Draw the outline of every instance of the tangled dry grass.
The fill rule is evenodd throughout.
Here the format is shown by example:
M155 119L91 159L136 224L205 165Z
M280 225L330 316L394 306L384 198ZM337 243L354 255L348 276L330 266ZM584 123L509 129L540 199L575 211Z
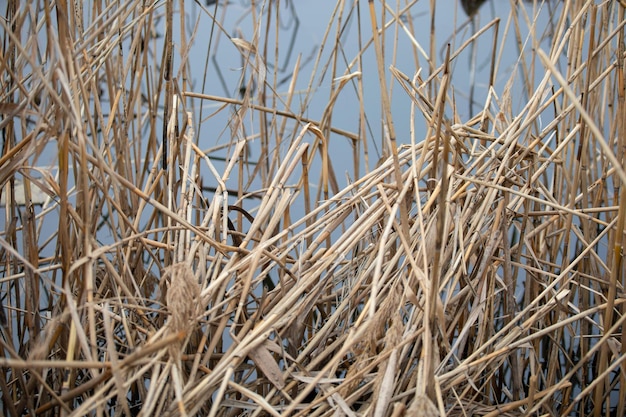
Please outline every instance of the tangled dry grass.
M512 4L509 18L487 22L468 41L449 49L440 63L435 37L425 49L412 37L417 72L407 75L397 68L388 44L415 33L412 21L400 17L421 2L374 7L374 2L336 3L320 50L332 51L327 63L317 54L308 90L295 108L295 85L300 73L299 59L284 94L268 63L278 60L267 44L282 6L274 1L251 6L257 27L253 39L227 38L239 49L251 82L240 99L210 95L191 89L192 71L186 63L197 33L188 34L184 2L96 1L84 12L81 2L8 2L3 31L0 180L6 222L0 236L2 322L0 366L1 413L8 415L396 416L475 415L623 415L626 411L623 242L626 213L624 66L624 3L564 0L550 28L535 27L535 14L548 3ZM482 37L492 41L491 76L485 100L470 120L459 115L452 65ZM369 137L363 96L366 53L376 58L383 119L380 137ZM336 128L337 98L347 86L358 92L356 131ZM196 132L223 113L229 117L222 128L232 138L220 148L203 149ZM343 60L338 33L348 19L357 19L362 46L352 61ZM340 140L351 144L354 170L342 188L335 169L342 156L333 151ZM517 39L521 56L512 74L498 67L506 38ZM307 108L321 79L331 87L321 118L308 117ZM411 120L394 120L389 91L410 98ZM221 4L198 5L203 19L218 24ZM201 103L220 103L207 120L196 116ZM394 122L410 125L411 137L397 138ZM49 153L58 154L58 169L42 168ZM381 160L369 161L372 142L380 144ZM251 144L261 144L258 164L248 154ZM30 204L37 189L46 193L42 206ZM17 204L18 181L22 182L26 205ZM516 109L513 94L526 94L526 104ZM157 21L163 24L164 38L154 38ZM424 119L426 132L414 128L417 119ZM511 80L498 91L496 80Z

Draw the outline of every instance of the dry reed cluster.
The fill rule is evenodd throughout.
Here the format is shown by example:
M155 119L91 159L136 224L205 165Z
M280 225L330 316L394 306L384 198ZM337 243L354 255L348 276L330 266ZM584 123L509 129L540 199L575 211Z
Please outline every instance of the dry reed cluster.
M278 84L276 50L285 47L272 26L293 3L266 2L250 5L256 30L252 38L228 38L219 24L224 5L198 3L198 22L183 13L185 2L101 1L57 2L8 2L2 29L0 122L3 138L0 172L5 221L0 237L0 353L0 415L400 416L543 415L622 415L626 414L624 229L626 217L624 62L624 3L568 0L558 3L511 3L510 15L478 26L474 35L440 55L434 34L423 48L411 20L402 17L425 2L336 2L304 95L296 98L302 67L297 59L289 84ZM238 48L251 81L240 98L209 95L191 87L194 73L186 62L197 41L197 26L213 24L207 55L219 34ZM482 38L492 44L487 95L470 119L461 116L453 66ZM370 136L363 95L367 80L374 78L381 94L381 134ZM354 131L336 128L339 96L350 88L356 93ZM408 75L395 66L396 41L409 38L417 72ZM345 182L336 175L338 141L351 144L354 170ZM358 55L342 56L340 32L350 20L360 38ZM517 40L520 58L511 73L499 66L505 38ZM399 94L410 100L411 120L395 118L390 105ZM320 118L311 117L307 106L317 91L330 91ZM206 135L229 132L221 148L205 149L197 130ZM548 28L534 26L541 7L557 10ZM196 115L205 103L220 104L209 117ZM208 129L201 127L226 114L227 125ZM41 206L30 203L38 189L47 197ZM410 137L396 137L398 124L410 127ZM376 59L374 72L362 65L365 55ZM371 160L373 143L382 151L379 161ZM58 168L48 169L50 155L58 155ZM255 164L249 152L254 145L261 151ZM26 202L18 205L19 180ZM415 121L424 120L426 131L416 128ZM442 12L430 3L432 17Z

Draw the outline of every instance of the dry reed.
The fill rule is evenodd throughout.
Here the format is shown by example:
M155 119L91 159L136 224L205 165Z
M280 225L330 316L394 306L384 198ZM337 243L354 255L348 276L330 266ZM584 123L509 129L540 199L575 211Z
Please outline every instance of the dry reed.
M288 85L279 79L279 53L289 46L279 38L276 23L294 4L251 2L252 38L230 37L220 24L227 7L220 2L197 3L198 21L181 12L187 2L94 1L83 11L81 2L8 2L3 27L1 119L3 138L0 172L5 221L0 237L0 366L1 413L5 415L400 416L481 415L626 415L623 235L626 219L624 63L624 2L571 0L555 3L511 1L510 15L480 25L469 39L455 37L439 61L435 3L430 1L431 33L424 48L407 14L425 2L336 2L318 53L309 60L297 58ZM242 56L241 98L225 97L196 90L187 57L196 52L197 26L212 24L207 57L220 45L233 44ZM453 66L484 37L490 45L488 94L470 119L461 115ZM372 134L365 98L373 79L381 93L381 134ZM343 110L338 100L352 88L356 118L353 130L336 126ZM416 72L408 74L395 65L400 39L409 39ZM343 140L353 151L347 187L335 175L342 156L335 151ZM342 29L355 20L359 51L347 58L341 44ZM499 66L507 38L519 44L519 58L512 72ZM199 139L220 116L226 123L209 133L230 138L207 150ZM409 101L411 120L398 120L391 105L400 96ZM541 8L558 9L548 28L535 26ZM318 120L308 108L323 91L330 92ZM296 91L306 63L313 68L304 94ZM16 180L22 180L26 204L18 205ZM58 155L58 168L45 168L49 154ZM47 196L40 207L32 202L37 189ZM202 105L220 104L207 119ZM377 61L373 73L364 62L365 56ZM261 150L255 163L250 155L253 145ZM411 137L397 137L401 124Z

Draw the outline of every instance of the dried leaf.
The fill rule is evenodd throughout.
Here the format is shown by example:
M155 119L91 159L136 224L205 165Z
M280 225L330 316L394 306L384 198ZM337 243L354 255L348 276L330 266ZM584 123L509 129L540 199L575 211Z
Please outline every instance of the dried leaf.
M231 38L231 41L241 50L246 51L252 53L256 53L256 47L248 41L245 40L240 38Z
M440 415L439 411L435 405L429 397L424 394L418 394L414 399L411 405L406 413L406 417L439 417Z
M284 389L285 383L281 370L272 354L271 354L269 346L269 341L265 341L265 342L252 351L248 354L255 364L270 381L279 389Z

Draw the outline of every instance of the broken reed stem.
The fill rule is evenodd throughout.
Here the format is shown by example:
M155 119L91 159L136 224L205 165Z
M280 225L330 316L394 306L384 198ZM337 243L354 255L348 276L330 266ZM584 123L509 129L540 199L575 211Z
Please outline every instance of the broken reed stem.
M385 120L383 134L383 157L387 157L390 153L394 163L394 177L397 188L402 184L401 173L398 158L398 152L396 134L390 105L386 80L386 72L384 66L384 59L383 50L381 44L375 9L373 0L368 0L373 42L375 50L378 73L378 78L380 85L380 91L381 103L384 119ZM401 233L405 233L409 227L408 220L408 213L404 204L400 204L400 217ZM388 136L389 144L387 144L387 134Z

